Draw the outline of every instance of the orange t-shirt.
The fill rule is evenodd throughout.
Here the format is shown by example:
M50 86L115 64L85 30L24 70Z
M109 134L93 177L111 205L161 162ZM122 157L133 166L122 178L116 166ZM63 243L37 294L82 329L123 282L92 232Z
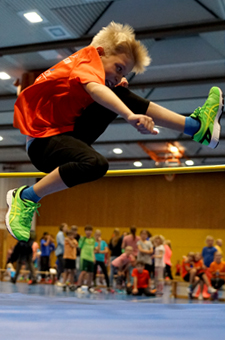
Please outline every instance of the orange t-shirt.
M201 269L197 269L197 274L200 274L205 272L204 268L203 270L203 264L204 266L203 260L198 260L200 261L194 262L194 264L195 268L199 268Z
M211 273L219 271L221 273L225 273L225 262L221 261L220 265L219 263L218 265L215 261L211 263L209 269ZM221 275L220 273L219 278L225 279L225 275ZM212 278L216 278L217 277L215 273L211 275L214 277Z
M137 286L138 290L140 288L147 288L149 284L149 282L150 276L148 271L147 270L143 270L142 273L139 273L137 269L135 267L132 272L132 277L137 277Z
M190 268L190 263L189 262L185 262L185 259L182 260L181 269L181 275L183 279L189 272L186 270L185 266L186 267Z
M76 258L76 247L78 246L78 242L74 239L75 240L71 240L69 241L73 243L75 247L72 247L69 242L67 237L66 239L65 237L64 246L64 253L63 258L66 259L70 259L75 260Z
M96 49L91 45L71 55L43 73L36 79L34 84L22 91L15 104L14 111L14 127L19 128L21 133L33 137L47 137L66 132L73 131L76 117L80 116L85 108L93 102L92 98L84 89L82 85L90 82L94 82L105 85L105 72L102 62Z

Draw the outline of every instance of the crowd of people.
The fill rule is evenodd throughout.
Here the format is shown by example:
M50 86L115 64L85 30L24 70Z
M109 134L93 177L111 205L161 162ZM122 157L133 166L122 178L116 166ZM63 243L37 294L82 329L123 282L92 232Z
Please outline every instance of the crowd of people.
M183 258L181 268L181 275L184 281L188 282L189 286L187 290L189 297L192 298L195 294L199 300L203 300L204 297L208 297L213 294L214 299L218 299L218 292L220 288L224 285L225 281L225 262L223 261L222 240L218 238L215 243L213 236L207 236L206 241L206 246L203 248L201 253L197 252L190 252L185 256Z
M37 276L34 269L38 269L41 276L39 280L44 283L52 283L50 272L50 256L54 251L57 259L55 263L56 279L56 284L65 290L68 288L82 294L84 287L91 293L98 293L105 285L108 292L114 292L150 296L155 295L159 296L163 295L164 283L173 280L171 257L172 257L172 248L170 240L166 240L162 235L153 235L147 230L142 230L139 236L135 227L131 227L128 233L121 234L119 228L114 229L112 237L108 243L102 239L101 230L97 229L93 234L93 227L89 225L85 226L83 237L78 232L78 227L74 225L69 228L66 223L61 223L54 242L54 237L45 231L39 245L35 240L35 236L32 232L29 242L19 241L8 258L8 267L12 269L12 263L17 262L17 267L11 280L15 284L20 271L25 264L30 271L29 285L37 283ZM209 235L206 239L206 244L201 253L189 252L187 256L183 256L182 264L176 264L176 275L180 275L184 281L189 282L188 295L192 297L197 286L199 285L198 298L203 300L204 286L208 294L215 294L225 282L225 264L222 260L222 240L218 239L215 246L213 238Z

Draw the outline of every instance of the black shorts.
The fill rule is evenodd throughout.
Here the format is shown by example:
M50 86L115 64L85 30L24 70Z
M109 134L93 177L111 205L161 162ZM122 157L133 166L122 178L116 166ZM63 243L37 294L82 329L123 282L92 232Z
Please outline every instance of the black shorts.
M82 271L88 272L90 273L94 273L94 262L86 260L81 258L80 261L80 266L79 270Z
M200 278L201 280L202 278L202 276L206 273L204 272L200 273L195 275Z
M64 269L69 269L73 270L76 269L76 260L70 259L64 259Z
M190 275L188 272L183 278L184 281L189 282L190 280Z
M83 111L81 116L77 118L75 122L74 131L68 132L50 137L40 138L36 138L29 147L28 154L33 165L40 171L49 173L58 167L60 175L64 183L69 187L95 180L104 176L108 169L108 164L107 160L90 146L105 130L110 123L118 116L115 113L94 102ZM136 114L145 114L149 105L149 101L140 97L123 87L118 87L114 89L115 94Z

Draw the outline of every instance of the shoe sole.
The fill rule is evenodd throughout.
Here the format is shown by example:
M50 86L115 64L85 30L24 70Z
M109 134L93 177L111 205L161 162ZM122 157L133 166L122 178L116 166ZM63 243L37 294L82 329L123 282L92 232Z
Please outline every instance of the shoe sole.
M224 104L223 92L219 88L220 94L220 101L218 111L216 116L215 119L211 140L208 146L209 147L213 149L214 149L218 146L219 142L220 135L221 129L220 120L223 112Z
M8 210L5 217L5 224L8 231L11 235L13 237L17 240L18 240L14 234L10 226L9 221L10 212L12 203L12 195L14 191L15 190L16 190L16 188L11 190L10 189L7 193L6 197L6 201L8 208Z

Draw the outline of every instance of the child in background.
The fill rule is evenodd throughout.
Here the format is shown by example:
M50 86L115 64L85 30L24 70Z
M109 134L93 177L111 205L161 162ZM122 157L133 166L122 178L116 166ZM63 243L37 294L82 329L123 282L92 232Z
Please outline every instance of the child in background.
M41 249L40 262L40 268L42 272L44 272L49 271L50 265L50 256L52 247L51 245L53 242L51 235L47 232L44 232L40 243ZM43 273L41 274L42 278L41 282L45 282L46 276L47 275Z
M127 246L125 249L124 253L112 261L112 265L114 268L114 270L118 270L117 271L116 288L120 291L125 283L128 273L128 269L131 262L135 260L135 257L131 254L133 254L133 249L131 246Z
M175 275L177 276L181 276L181 265L179 260L178 260L175 266L176 270Z
M151 257L153 257L155 261L155 280L156 294L159 295L163 295L164 279L164 270L165 266L164 259L165 249L163 244L164 242L164 237L160 235L158 235L154 237L155 250L155 254Z
M148 234L146 230L142 230L140 234L140 239L137 243L138 249L137 261L142 262L145 264L145 271L146 269L149 273L150 277L153 270L152 262L152 258L151 256L153 252L153 246L151 241L146 239L148 238Z
M94 293L95 290L92 287L93 275L94 271L95 255L94 251L95 247L95 239L92 237L93 227L89 225L88 224L85 228L85 234L86 236L80 238L79 243L78 245L81 251L80 256L80 274L78 280L77 286L77 290L78 294L83 292L81 288L82 285L85 277L87 278L87 282L88 290L89 293Z
M212 286L217 290L218 290L224 285L225 281L225 262L223 261L222 260L222 255L221 253L217 251L214 256L214 260L211 264L209 269L212 275L211 282Z
M211 236L207 236L206 239L206 247L204 247L202 251L202 255L204 263L204 264L208 269L210 266L210 265L214 260L214 255L217 250L214 246L214 238Z
M65 291L66 287L66 283L69 278L70 287L68 287L72 290L75 290L74 281L75 272L76 268L76 250L78 246L78 242L74 239L74 234L71 230L67 232L67 237L65 238L64 245L64 253L63 257L64 261L64 267L63 284L63 288Z
M172 262L171 264L172 250L171 241L169 240L165 240L164 243L165 252L164 257L165 268L164 273L164 278L168 278L167 277L171 280L173 280L172 271L171 273Z
M151 289L151 283L150 276L148 270L145 270L145 263L141 262L142 261L137 261L136 265L136 269L135 267L132 272L133 282L133 286L131 286L127 287L127 294L129 295L131 294L140 296L144 294L146 296L154 296L155 294L155 290L153 291L149 290Z
M196 270L196 276L198 276L200 280L200 293L198 297L199 300L203 300L203 294L202 296L204 284L206 284L206 285L208 289L208 293L212 294L216 292L216 289L212 287L208 278L205 272L206 267L205 266L203 262L201 253L197 253L199 252L195 253L194 264L194 266Z
M136 258L138 254L138 246L137 244L140 239L140 237L138 236L136 236L136 227L130 227L130 233L131 234L124 236L122 244L122 249L124 249L128 246L129 246L133 248L133 254Z
M217 239L216 241L215 248L218 249L216 250L222 254L223 257L222 244L223 246L223 240L221 239Z
M96 230L95 233L95 261L96 259L94 266L94 282L96 286L96 284L95 279L96 281L96 275L98 266L100 266L101 269L105 277L106 282L107 286L107 289L110 290L109 281L109 279L106 266L104 260L105 262L105 254L108 253L108 246L106 242L101 239L101 232L100 230Z
M121 251L122 243L122 235L121 237L119 228L115 228L113 232L113 235L109 243L110 257L110 286L113 287L114 277L117 273L113 271L114 267L112 265L112 261L122 254L122 249Z

